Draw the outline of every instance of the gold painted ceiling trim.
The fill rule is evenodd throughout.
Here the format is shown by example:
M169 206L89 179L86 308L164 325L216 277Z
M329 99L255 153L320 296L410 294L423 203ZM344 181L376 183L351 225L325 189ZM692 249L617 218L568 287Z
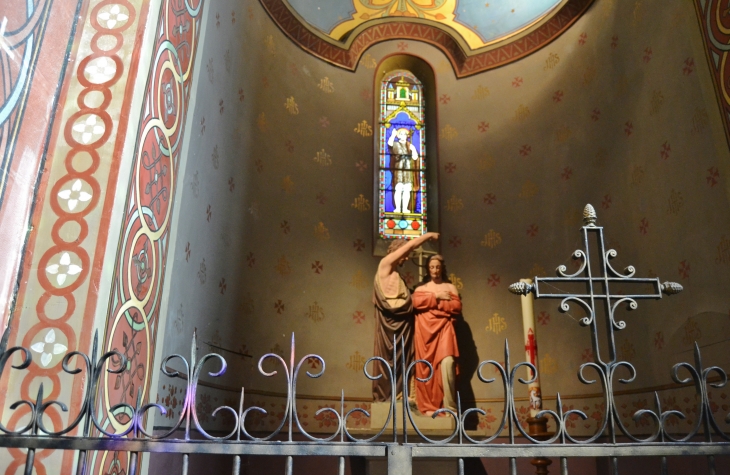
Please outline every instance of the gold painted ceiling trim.
M413 23L431 26L449 33L460 46L465 54L469 56L485 52L499 47L523 37L542 26L558 13L571 0L563 0L557 5L530 23L511 32L489 41L470 42L465 34L470 31L472 36L477 36L472 30L455 22L453 26L449 24L426 19L403 17L391 17L372 19L357 26L343 35L339 41L323 33L315 27L310 25L289 5L287 0L281 0L300 20L310 31L318 33L320 37L325 38L334 44L349 49L354 39L361 33L375 25L386 23Z
M477 49L472 49L459 32L450 26L434 21L415 18L392 17L369 20L351 31L342 41L337 41L308 24L285 0L260 0L261 4L278 27L298 46L309 53L336 66L352 71L356 70L361 56L370 47L380 42L391 40L413 40L428 43L440 49L450 61L457 77L461 78L510 63L528 55L547 45L565 31L581 17L594 0L565 0L530 25Z

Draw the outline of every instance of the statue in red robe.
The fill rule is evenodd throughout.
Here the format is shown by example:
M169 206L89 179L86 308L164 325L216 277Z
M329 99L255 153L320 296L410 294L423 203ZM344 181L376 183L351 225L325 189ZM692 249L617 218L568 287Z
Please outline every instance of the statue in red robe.
M454 285L448 280L442 255L435 255L428 259L428 274L421 285L416 288L412 296L415 315L415 334L414 343L416 360L427 360L433 366L433 376L427 383L417 382L416 387L416 400L419 411L423 414L430 415L440 408L456 409L456 376L458 372L456 361L459 355L454 325L455 317L461 314L462 307L458 292ZM416 376L424 380L429 374L428 366L419 363L416 367Z

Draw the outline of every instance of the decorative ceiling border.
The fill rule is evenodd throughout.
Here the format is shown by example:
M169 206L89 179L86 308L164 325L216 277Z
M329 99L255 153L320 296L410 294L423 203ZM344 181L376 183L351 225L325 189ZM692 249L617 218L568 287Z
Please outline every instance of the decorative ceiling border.
M13 176L14 153L28 102L38 60L43 43L45 32L49 22L52 0L41 0L37 6L31 5L26 9L26 19L16 34L2 34L2 47L0 47L0 56L7 68L5 90L0 92L0 151L0 207L2 207L4 195L9 181ZM19 1L10 9L11 16L23 10ZM1 29L5 30L8 18L3 16ZM50 101L55 103L59 93L57 88ZM13 71L12 63L16 63L17 70ZM34 122L33 127L39 127ZM48 69L55 69L52 65Z
M727 60L730 49L730 18L720 15L721 4L720 0L695 0L694 2L705 51L715 90L717 102L720 110L727 142L730 147L730 82L730 65ZM688 63L685 67L692 67Z
M138 129L130 132L136 136L135 156L129 172L129 182L125 189L125 213L119 225L120 240L114 260L114 272L104 338L104 352L117 351L126 357L127 363L119 374L105 373L99 384L98 400L101 424L107 431L119 434L125 430L129 423L121 408L130 403L138 407L149 402L153 374L156 367L154 361L160 318L166 318L159 314L164 286L164 276L167 263L174 198L180 184L179 167L183 151L184 136L195 75L195 61L199 52L203 14L206 0L165 0L161 2L156 36ZM96 452L90 458L91 473L98 475L114 473L130 473L130 459L125 452L103 453Z
M408 39L425 42L439 48L448 58L458 79L505 65L529 55L550 43L564 32L585 13L594 0L570 0L548 20L534 30L522 36L510 38L507 43L492 49L468 50L460 39L448 28L438 26L431 22L397 19L385 22L373 23L360 30L356 30L346 42L337 44L326 40L310 29L299 16L294 13L283 0L260 0L261 4L275 23L291 40L308 53L334 65L354 72L363 53L376 43L396 39Z
M45 400L69 401L68 411L52 404L44 413L49 429L56 431L64 429L81 408L84 397L81 380L65 369L63 354L74 351L89 352L96 309L105 248L110 229L111 210L116 197L117 179L138 68L139 56L143 46L145 25L150 4L149 0L81 0L75 14L77 18L72 45L66 51L70 69L58 79L59 97L53 112L52 127L43 171L34 206L32 229L27 243L9 344L31 348L38 363L33 365L22 375L10 373L0 386L0 410L6 426L12 427L30 412L28 407L5 406L7 401L33 400L39 384L46 383ZM70 451L44 451L35 458L36 473L46 473L55 465L62 474L72 472L74 453ZM5 463L2 474L13 475L27 460L21 450L11 449L0 457ZM68 11L67 2L56 2L51 8ZM37 68L46 66L41 57ZM110 47L108 38L115 39ZM74 384L60 384L72 380Z

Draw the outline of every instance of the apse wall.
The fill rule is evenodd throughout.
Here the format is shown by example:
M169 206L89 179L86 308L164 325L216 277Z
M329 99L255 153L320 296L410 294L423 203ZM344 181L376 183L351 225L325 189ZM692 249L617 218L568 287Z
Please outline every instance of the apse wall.
M672 364L691 360L692 342L699 341L707 364L729 365L730 358L717 343L729 336L730 222L727 178L720 172L729 156L691 3L597 1L572 28L542 50L505 67L457 80L446 57L435 47L415 41L386 41L367 50L354 73L338 69L300 50L273 23L256 1L211 4L202 62L208 72L196 86L195 139L189 144L182 196L178 196L163 353L189 353L191 335L196 329L199 355L215 350L229 360L229 372L221 378L202 378L225 388L201 387L198 400L202 411L237 401L241 385L246 387L246 404L264 405L271 413L252 422L257 429L273 428L280 419L283 377L261 377L254 368L262 354L273 352L288 358L294 332L297 358L316 352L327 361L322 379L299 378L299 411L309 430L328 430L332 421L313 413L344 393L349 403L369 407L370 383L362 374L362 362L372 355L374 324L370 287L379 258L373 256L374 148L374 79L379 62L393 54L413 54L431 63L436 74L437 121L428 126L438 128L440 248L464 300L463 354L468 361L462 379L470 382L478 406L489 409L479 428L496 429L502 385L483 385L474 374L476 360L504 360L504 340L510 340L513 363L523 361L520 301L506 287L523 277L552 275L559 264L575 270L570 254L580 246L581 213L586 202L595 206L609 246L618 252L615 268L635 265L638 275L680 282L685 292L658 302L642 300L636 312L619 311L628 327L616 335L619 356L634 363L639 374L631 389L669 385ZM557 300L535 302L543 394L552 409L556 391L565 396L599 393L601 388L579 384L575 371L592 356L588 329L579 326L580 309L559 313ZM183 386L160 377L157 397L174 410L157 427L179 416ZM600 423L601 399L568 398L566 406L589 410L591 418L574 429L590 433ZM692 392L661 391L669 406L692 412ZM651 392L621 396L626 419L651 399ZM718 391L718 409L727 412L726 392ZM319 363L311 359L303 367L315 371ZM403 273L412 279L417 269L406 266ZM527 400L518 409L526 415Z

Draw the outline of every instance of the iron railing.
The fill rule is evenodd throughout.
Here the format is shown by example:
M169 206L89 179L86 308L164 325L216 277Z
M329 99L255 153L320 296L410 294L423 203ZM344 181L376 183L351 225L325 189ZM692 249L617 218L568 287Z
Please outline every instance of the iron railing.
M123 432L109 433L98 420L96 402L98 384L105 371L118 374L125 370L126 356L113 350L98 357L98 343L95 337L91 357L77 351L66 354L62 362L63 371L73 375L85 372L85 395L79 412L66 428L54 432L44 425L44 412L53 405L65 412L69 408L62 402L45 400L43 385L39 387L35 401L20 400L8 408L30 412L30 418L24 427L9 429L0 423L0 447L27 449L25 473L31 475L36 450L47 449L78 452L77 475L88 474L88 453L95 451L129 452L128 474L136 475L140 453L169 453L183 456L182 474L188 473L189 457L194 454L210 454L233 457L233 475L239 475L242 455L286 456L286 475L294 473L294 457L307 456L339 457L339 475L345 472L345 457L368 457L386 459L388 474L411 475L413 458L458 458L458 474L464 475L464 458L508 458L510 474L517 475L517 458L559 458L561 474L569 474L568 458L577 457L608 457L612 474L618 475L620 456L660 456L659 473L668 474L667 457L678 455L705 456L708 474L715 475L715 456L730 455L730 436L722 430L711 409L708 387L721 388L727 384L727 372L718 366L704 367L698 344L694 347L694 363L679 362L671 370L671 378L678 384L693 384L697 397L696 422L688 433L679 435L666 422L671 418L685 419L687 415L677 410L664 410L655 392L654 409L637 409L633 419L647 418L652 421L653 431L640 437L631 433L618 415L613 383L632 383L638 374L632 363L618 359L613 333L626 328L625 322L616 319L615 312L624 303L631 310L637 308L636 300L675 294L682 290L680 284L635 278L633 266L619 273L609 263L618 253L605 249L603 229L597 226L594 208L586 206L582 234L584 247L572 255L581 262L578 271L569 275L565 266L558 267L556 278L535 277L533 284L517 283L509 287L513 293L525 295L531 292L538 298L560 298L563 312L575 303L587 312L580 324L589 328L595 359L580 366L578 380L588 385L600 382L606 410L595 434L583 438L570 434L569 418L589 418L582 410L565 410L558 392L554 410L543 409L536 418L551 420L555 432L540 438L521 425L515 402L515 384L529 385L537 376L537 368L527 361L512 365L509 347L505 341L503 364L494 360L482 361L477 371L478 380L489 385L496 381L483 375L484 368L492 367L500 376L504 398L502 419L496 432L479 440L468 429L467 419L486 411L475 407L464 410L459 399L457 410L440 409L433 417L443 413L454 420L454 431L442 439L432 439L420 430L409 405L407 383L401 401L391 400L386 423L369 438L359 438L348 430L348 418L356 413L369 418L367 410L357 407L346 412L343 391L339 409L324 407L315 414L328 412L336 422L333 433L322 437L306 432L297 412L297 382L305 362L320 361L321 369L316 372L305 371L309 378L319 378L326 371L323 357L310 353L297 360L294 335L292 335L289 360L270 352L259 359L258 371L269 378L278 372L263 369L263 362L274 359L287 380L286 409L278 427L266 436L253 435L245 426L250 413L268 414L265 408L253 406L245 408L243 388L237 407L219 406L211 415L228 413L234 421L229 433L215 437L201 426L196 407L196 393L205 363L217 359L218 369L207 374L214 378L226 373L226 358L213 352L198 359L194 334L189 359L175 353L161 361L162 372L168 377L184 380L186 385L183 407L175 425L164 433L150 433L145 427L146 416L153 408L166 415L167 409L159 403L142 404L139 394L136 404L117 404L110 412L127 421ZM394 341L393 366L380 357L369 358L363 372L369 380L388 378L394 395L398 372L408 381L417 364L427 365L433 377L432 364L422 360L406 366L404 359L397 363ZM7 349L8 330L0 346L0 376L15 352L23 360L11 367L21 371L33 364L30 350L21 346ZM654 291L647 294L611 294L612 284L650 284ZM602 355L597 313L602 306L606 319L608 355ZM587 287L585 293L545 292L546 287L558 288L567 282ZM370 374L368 367L373 360L382 361L386 374ZM598 242L598 261L592 263L589 240L594 235ZM529 368L532 379L518 378L518 369ZM182 372L171 370L168 363L174 360L185 368ZM414 429L418 439L409 441L408 422ZM629 373L627 378L618 378L617 371L622 368ZM398 403L403 405L401 421L396 416ZM590 368L598 376L591 380L586 373ZM495 441L500 436L505 443Z

